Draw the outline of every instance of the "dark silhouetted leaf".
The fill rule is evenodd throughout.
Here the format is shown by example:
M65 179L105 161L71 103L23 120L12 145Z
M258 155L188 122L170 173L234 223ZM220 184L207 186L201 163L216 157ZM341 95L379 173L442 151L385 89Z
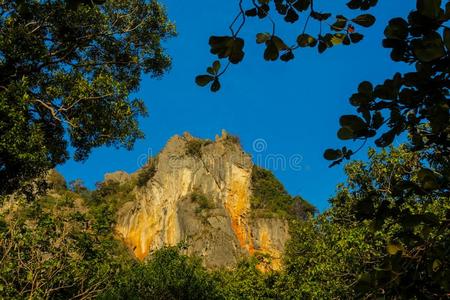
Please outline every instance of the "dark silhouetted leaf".
M259 44L264 43L270 39L271 38L271 34L267 33L258 33L256 36L256 42Z
M284 19L285 21L290 23L294 23L299 20L299 15L297 13L293 8L289 8L286 15Z
M369 27L373 25L375 23L376 19L373 15L368 14L364 14L352 19L352 22L364 27Z
M198 85L201 86L205 86L210 82L214 80L214 77L209 75L198 75L195 80Z
M347 140L352 139L354 138L354 134L352 130L350 128L346 127L341 127L343 128L340 128L337 134L338 138L342 140Z
M317 44L317 40L313 37L308 34L302 34L297 37L297 42L300 47L313 47Z
M211 86L211 91L214 92L218 92L216 91L220 90L221 86L219 81L216 77L216 80L215 78Z
M362 34L358 33L352 33L348 36L350 36L350 38L353 43L357 43L361 41L364 37Z
M315 12L315 11L311 13L311 17L319 21L324 21L328 19L331 15L330 13L323 13Z
M282 55L280 57L281 60L286 62L291 60L294 59L294 55L292 51L290 50L288 51Z
M279 54L279 51L273 40L271 39L266 42L266 48L264 54L264 59L268 61L274 61L278 58Z
M307 10L309 7L311 3L311 0L297 0L292 6L297 10L301 12Z
M324 158L327 160L336 160L342 157L342 151L338 149L327 149L324 153Z
M414 53L420 61L425 62L430 62L434 60L438 59L442 57L446 54L443 42L440 35L436 32L433 32L421 39L416 39L411 42L412 47Z
M423 15L433 19L438 18L440 14L441 10L441 0L417 0L417 8L419 12Z
M386 38L391 39L396 39L403 40L407 38L408 34L408 24L404 19L400 18L395 18L391 20L390 19L389 23L384 32Z

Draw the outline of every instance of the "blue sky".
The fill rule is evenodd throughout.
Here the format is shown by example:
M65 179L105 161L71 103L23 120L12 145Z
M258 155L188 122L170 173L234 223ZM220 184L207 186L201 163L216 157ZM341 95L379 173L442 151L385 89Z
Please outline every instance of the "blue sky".
M377 16L377 24L371 28L361 30L365 35L365 39L357 45L349 47L338 46L319 55L315 49L302 49L296 52L296 59L288 63L280 62L267 63L262 58L264 47L254 42L254 34L271 30L270 23L251 18L242 32L246 39L245 60L237 66L232 66L222 80L222 90L215 94L194 84L194 78L216 59L209 52L208 39L210 35L228 35L228 27L237 11L237 0L217 1L195 1L161 0L167 9L170 18L177 26L178 36L164 44L173 59L172 69L160 80L154 80L145 75L138 96L144 99L150 113L149 117L141 120L141 127L147 137L137 142L132 151L105 147L94 150L87 161L80 163L71 160L57 169L69 180L82 178L88 187L93 188L95 183L102 180L105 173L120 170L132 172L138 169L139 163L146 155L157 154L171 136L188 131L195 136L213 139L222 129L239 136L244 149L253 155L255 161L266 164L284 184L291 194L299 194L322 210L328 208L328 199L335 191L336 185L345 179L341 165L330 169L322 155L325 148L343 146L336 136L340 115L354 112L347 100L355 92L360 81L367 80L377 83L391 76L397 71L407 70L408 66L393 63L389 58L389 51L381 47L383 31L389 19L398 16L405 16L413 7L414 1L399 0L383 1L371 12ZM339 0L327 1L316 1L316 10L340 12L349 17L359 14L345 9L345 1ZM294 25L280 26L279 36L292 39L302 30L304 19ZM295 168L277 166L267 157L284 157L295 161ZM264 140L266 146L261 153L253 149L254 140Z

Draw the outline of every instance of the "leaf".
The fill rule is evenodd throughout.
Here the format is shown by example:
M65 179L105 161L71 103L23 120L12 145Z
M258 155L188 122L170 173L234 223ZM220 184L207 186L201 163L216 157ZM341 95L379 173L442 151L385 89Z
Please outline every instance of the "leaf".
M297 10L300 12L304 11L308 9L311 3L311 0L297 0L292 6Z
M449 52L450 50L450 28L445 28L444 31L444 42L446 47Z
M338 138L342 140L346 140L353 139L354 135L353 131L349 128L347 127L343 127L341 128L340 128L337 134Z
M376 130L380 128L382 125L384 121L384 119L381 113L382 112L377 111L373 116L372 121L372 128L376 129Z
M217 60L213 62L213 66L212 67L215 73L216 74L217 74L221 67L220 61Z
M324 51L325 52L328 47L326 43L325 42L321 40L320 42L319 40L318 50L321 55Z
M430 62L434 60L438 59L442 57L446 54L443 42L440 35L436 32L432 32L426 36L421 39L414 39L411 43L414 53L420 61L425 62Z
M308 34L302 34L297 37L297 42L300 47L313 47L317 44L317 40L315 38Z
M376 19L373 15L368 14L364 14L352 19L352 22L364 27L369 27L373 25L375 23Z
M403 248L400 244L396 243L389 243L386 247L387 252L391 255L395 255L400 252L403 252L404 249Z
M250 9L246 11L245 10L245 15L249 17L252 17L257 16L258 11L257 8L254 8Z
M207 85L210 82L214 80L214 77L209 75L198 75L195 80L197 84L197 85L202 86L202 87Z
M280 57L281 60L285 62L289 61L293 59L294 59L294 55L292 51L290 50L288 51L282 55Z
M365 121L359 117L355 115L342 115L339 121L341 126L351 128L353 132L357 132L367 128L367 125Z
M356 106L360 106L368 104L371 100L371 99L372 98L367 95L359 93L356 93L351 96L349 100L351 105Z
M266 48L264 54L264 59L268 61L274 61L278 58L279 54L279 51L273 40L271 39L266 42Z
M321 13L313 11L311 14L311 17L319 21L324 21L328 19L331 15L330 13Z
M430 18L435 19L439 17L441 10L441 0L417 0L417 9L421 14Z
M299 20L299 15L297 13L293 8L289 8L286 15L284 19L285 21L290 23L294 23Z
M242 60L244 56L243 48L244 46L244 40L240 38L236 38L233 42L232 46L231 53L229 56L229 60L232 64L236 64L242 61Z
M343 44L346 45L346 46L351 44L351 41L348 35L345 35L345 37L343 41Z
M352 0L348 2L347 5L350 9L356 9L367 10L372 7L376 5L378 2L378 0Z
M333 161L338 159L342 157L342 151L338 149L327 149L324 153L324 158L327 160L333 160Z
M210 49L211 53L216 55L220 58L228 58L231 63L236 64L243 60L244 54L243 50L244 44L244 40L240 38L227 36L211 36L209 40Z
M408 31L408 22L401 18L395 18L391 20L390 19L389 23L384 32L384 35L389 39L396 39L403 40L407 38L409 32Z
M210 89L211 89L212 92L218 92L216 91L220 90L221 86L219 80L216 78L212 84Z
M358 89L359 93L367 95L372 95L373 91L373 86L371 82L368 81L364 81L359 84Z
M375 141L375 144L379 147L386 147L392 144L396 135L396 131L394 130L390 130L382 135L380 138Z
M350 36L350 38L353 43L357 43L361 41L364 37L362 34L358 33L352 33L348 36Z
M270 39L271 37L272 36L268 33L258 33L256 36L256 42L259 44L264 43Z
M346 36L345 34L341 33L337 33L333 35L331 39L331 43L334 45L338 45L341 44Z
M439 259L435 259L433 262L432 267L433 272L437 272L440 268L442 264L442 263Z
M431 170L426 168L422 168L418 173L418 179L423 189L427 190L431 190L436 189L440 187L439 180L439 179L436 173Z
M259 18L262 19L266 17L268 15L270 8L267 4L263 4L263 5L259 7L257 11L259 12L257 13Z
M341 15L340 15L336 17L336 22L330 26L331 28L331 30L337 31L341 31L345 29L347 25L347 18Z
M276 36L272 36L272 40L279 51L286 50L289 48L283 41L282 39Z

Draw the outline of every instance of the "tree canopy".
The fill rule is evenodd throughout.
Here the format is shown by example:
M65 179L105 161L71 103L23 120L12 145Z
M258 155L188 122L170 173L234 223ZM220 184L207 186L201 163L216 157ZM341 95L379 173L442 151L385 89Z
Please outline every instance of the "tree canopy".
M161 42L175 35L174 25L168 20L163 7L156 1L133 0L109 1L62 1L4 0L0 4L0 194L12 193L30 180L38 177L48 170L68 159L68 146L73 147L75 160L85 160L92 149L102 145L131 148L136 140L144 135L138 127L138 117L147 115L143 100L133 98L132 93L138 90L142 74L147 73L154 77L160 77L170 66L170 59L165 52Z

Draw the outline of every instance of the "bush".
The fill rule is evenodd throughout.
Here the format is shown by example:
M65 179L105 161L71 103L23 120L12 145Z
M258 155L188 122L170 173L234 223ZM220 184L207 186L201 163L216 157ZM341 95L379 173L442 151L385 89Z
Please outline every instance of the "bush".
M232 135L228 133L227 134L225 140L225 141L230 143L233 144L240 145L240 138L238 136Z
M137 183L136 183L138 187L142 187L146 185L148 181L150 181L156 173L157 169L156 167L157 163L156 158L151 158L146 166L139 171L138 176Z
M50 188L57 191L66 190L67 188L66 180L65 179L60 173L53 169L51 170L50 170L47 176L46 180Z
M194 157L201 157L201 148L204 146L205 142L201 140L195 139L193 140L189 140L186 145L186 155Z
M196 203L198 206L196 210L197 213L199 213L204 210L206 209L210 209L214 208L214 205L210 199L204 194L198 191L194 191L191 195L190 197L192 202Z
M143 263L136 262L121 274L115 277L114 287L103 294L99 299L208 299L220 299L217 284L205 269L201 265L200 260L188 257L179 253L179 247L169 247L154 252L149 260Z
M273 174L271 171L262 168L258 166L254 165L252 171L251 183L253 194L251 198L251 205L252 209L264 210L275 215L284 217L287 216L303 218L309 213L314 214L316 210L315 207L310 204L299 196L294 197L290 196L281 183Z

